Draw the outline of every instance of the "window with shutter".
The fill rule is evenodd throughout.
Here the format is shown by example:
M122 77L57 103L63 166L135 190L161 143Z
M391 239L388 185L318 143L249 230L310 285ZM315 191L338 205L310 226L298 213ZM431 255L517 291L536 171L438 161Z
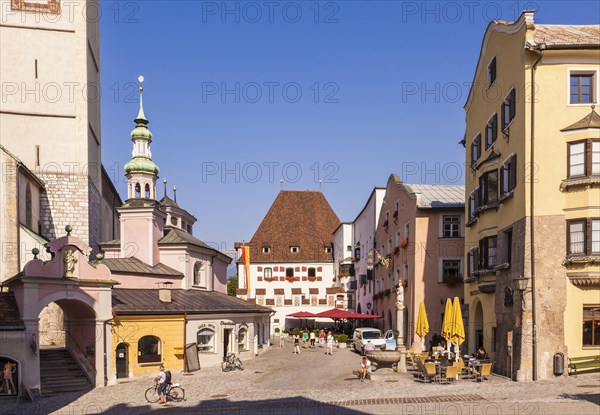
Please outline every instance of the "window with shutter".
M481 155L481 134L478 134L472 142L471 147L471 164L475 164Z
M515 108L516 100L516 90L513 88L508 95L504 101L502 105L502 129L505 130L514 118L516 113L516 106Z
M516 186L516 155L512 155L511 157L506 160L501 169L500 182L501 196L505 195L512 191Z
M488 72L487 85L489 89L494 82L496 78L496 57L493 57L488 67Z
M497 136L497 114L494 114L490 120L488 122L486 126L486 149L487 149L493 145L496 140Z

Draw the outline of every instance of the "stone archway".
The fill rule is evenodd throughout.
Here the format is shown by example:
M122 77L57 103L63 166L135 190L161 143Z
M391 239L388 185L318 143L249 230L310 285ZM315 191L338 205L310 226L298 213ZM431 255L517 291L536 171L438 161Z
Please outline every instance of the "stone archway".
M45 262L35 257L25 265L22 273L4 282L14 295L25 327L25 332L21 339L21 348L28 350L26 357L23 361L22 378L30 389L43 391L43 369L52 363L68 360L72 367L79 367L85 375L92 387L104 386L107 379L112 379L111 368L105 361L105 350L107 356L111 356L112 333L107 327L112 319L111 298L111 288L117 282L110 279L110 269L103 265L91 266L87 260L91 249L87 245L77 238L68 235L46 244L52 259ZM56 304L52 308L58 307L63 313L64 341L55 345L53 353L48 352L47 338L40 343L40 317L49 304ZM58 371L67 370L66 365L56 364L51 370ZM43 327L41 333L47 333Z
M480 301L476 301L474 308L473 319L473 341L472 350L476 350L480 347L484 345L484 323L483 310L482 305Z

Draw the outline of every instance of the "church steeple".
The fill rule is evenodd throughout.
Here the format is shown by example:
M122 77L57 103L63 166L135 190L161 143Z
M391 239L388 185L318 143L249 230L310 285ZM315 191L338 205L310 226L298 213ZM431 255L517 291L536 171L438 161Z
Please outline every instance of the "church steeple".
M144 79L141 75L138 79L140 83L139 89L140 93L140 106L138 114L134 120L136 126L131 133L131 139L133 143L132 159L125 164L124 168L128 182L128 201L135 199L150 202L156 201L156 181L158 177L159 169L157 165L152 161L151 156L150 144L152 141L152 134L146 125L149 123L144 113L143 104L143 88L142 83Z

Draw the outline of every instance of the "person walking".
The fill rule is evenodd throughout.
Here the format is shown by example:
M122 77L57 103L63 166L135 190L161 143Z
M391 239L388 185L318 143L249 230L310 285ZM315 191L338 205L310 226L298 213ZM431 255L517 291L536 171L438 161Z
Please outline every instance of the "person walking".
M332 355L333 349L334 339L333 335L331 331L330 330L327 336L326 343L327 345L325 354L327 354Z
M324 329L321 329L319 335L319 342L321 349L324 345L326 336L325 331Z
M302 336L303 342L303 348L307 348L308 347L308 343L309 335L307 331L307 329L306 328L303 332Z
M293 354L300 354L300 338L299 334L295 334L293 335L294 347Z
M286 335L282 329L279 333L279 346L280 348L284 348L285 344L285 339Z
M316 335L314 331L311 331L310 334L310 348L314 349L315 347Z

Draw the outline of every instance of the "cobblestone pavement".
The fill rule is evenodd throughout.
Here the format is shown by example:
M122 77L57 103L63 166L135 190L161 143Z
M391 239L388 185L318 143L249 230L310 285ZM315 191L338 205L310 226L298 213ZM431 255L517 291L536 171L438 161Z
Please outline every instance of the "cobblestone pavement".
M352 373L358 366L360 356L349 350L335 349L333 356L325 355L323 349L302 349L301 355L293 355L289 342L284 349L273 347L258 357L244 362L245 370L225 373L218 367L206 368L187 376L173 372L173 382L180 382L186 393L186 401L165 406L146 403L143 392L154 383L150 377L131 380L104 388L99 388L82 395L71 393L53 397L38 398L33 402L19 404L0 402L0 414L53 414L68 415L91 414L114 415L161 414L311 415L382 414L482 414L537 415L600 414L600 374L594 373L528 383L516 383L494 375L489 381L479 383L463 380L447 385L416 383L411 374L399 374L384 368L375 371L370 381L360 382Z

